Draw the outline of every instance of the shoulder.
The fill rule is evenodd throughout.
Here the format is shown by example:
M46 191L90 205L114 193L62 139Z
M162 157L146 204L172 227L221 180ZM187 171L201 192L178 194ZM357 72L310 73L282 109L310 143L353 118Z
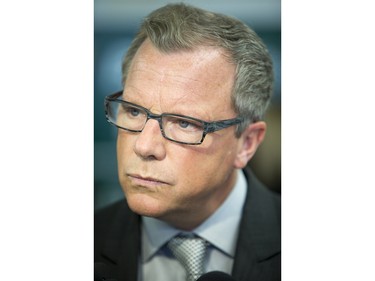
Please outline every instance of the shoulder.
M136 221L137 215L132 212L129 208L127 204L125 198L123 200L116 202L105 207L95 212L94 217L94 245L95 255L98 255L101 250L107 245L108 241L117 241L116 243L121 240L121 238L127 230L126 228L127 224L123 222L127 222Z
M247 234L251 234L255 237L264 237L256 242L259 245L267 245L265 248L273 249L268 254L279 252L281 248L281 199L279 194L272 191L259 181L256 177L250 170L246 170L245 174L248 180L248 189L243 214L243 222L242 226ZM268 246L272 245L272 247Z
M238 280L280 280L281 260L281 204L280 195L272 191L259 181L251 170L245 168L244 172L247 180L248 187L245 204L241 221L236 251L235 261L233 267L233 276Z
M96 211L95 210L94 219L95 232L100 229L108 227L112 224L116 217L122 213L127 211L127 205L125 200L121 200L111 204L107 206Z
M281 198L280 194L273 191L267 187L261 182L258 179L252 171L248 168L243 170L245 174L247 180L248 186L248 190L247 201L250 201L253 206L255 205L256 209L266 211L267 213L280 216L281 212Z

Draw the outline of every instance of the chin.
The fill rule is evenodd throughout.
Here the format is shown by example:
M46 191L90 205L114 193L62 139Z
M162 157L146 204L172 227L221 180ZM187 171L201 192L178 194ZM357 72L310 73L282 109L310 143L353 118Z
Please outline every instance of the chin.
M129 196L127 196L127 200L129 207L133 212L143 216L153 217L157 218L163 216L166 212L165 208L158 199L153 198L148 195L142 194L133 194Z

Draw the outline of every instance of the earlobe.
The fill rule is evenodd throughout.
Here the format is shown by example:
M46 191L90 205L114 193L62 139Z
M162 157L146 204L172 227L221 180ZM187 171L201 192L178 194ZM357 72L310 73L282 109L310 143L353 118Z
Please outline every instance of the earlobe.
M258 147L262 142L264 138L266 130L266 123L262 121L258 121L260 122L253 123L248 126L242 134L240 138L239 145L236 158L234 163L235 167L241 169L245 167L250 160L254 155Z

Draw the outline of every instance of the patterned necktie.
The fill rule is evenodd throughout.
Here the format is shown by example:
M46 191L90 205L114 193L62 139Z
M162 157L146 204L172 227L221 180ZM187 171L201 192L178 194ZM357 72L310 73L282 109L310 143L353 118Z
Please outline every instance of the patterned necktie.
M204 240L198 237L177 236L168 242L168 247L171 251L175 257L184 267L186 271L187 275L187 281L194 281L200 277L203 273L203 263L205 255L206 249L208 243Z

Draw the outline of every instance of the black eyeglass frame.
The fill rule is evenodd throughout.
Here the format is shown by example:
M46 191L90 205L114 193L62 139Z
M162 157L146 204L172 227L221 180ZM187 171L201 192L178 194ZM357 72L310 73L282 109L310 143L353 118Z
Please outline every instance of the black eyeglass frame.
M213 132L227 128L231 126L239 124L244 121L242 117L238 117L231 119L221 120L209 122L192 117L178 114L166 113L158 114L154 114L147 109L139 105L119 99L123 92L120 91L105 97L105 103L104 101L105 112L106 118L109 123L121 129L132 132L138 133L143 131L144 127L149 119L153 119L158 121L161 132L164 138L177 143L189 145L197 145L202 144L204 140L206 135ZM162 118L165 116L180 117L197 122L201 123L203 127L203 131L201 140L196 143L191 143L183 142L172 139L165 135L162 123ZM147 120L146 118L145 124L141 130L133 130L119 126L116 124L110 121L108 110L108 102L117 102L125 104L130 105L141 110L145 111L147 115Z

